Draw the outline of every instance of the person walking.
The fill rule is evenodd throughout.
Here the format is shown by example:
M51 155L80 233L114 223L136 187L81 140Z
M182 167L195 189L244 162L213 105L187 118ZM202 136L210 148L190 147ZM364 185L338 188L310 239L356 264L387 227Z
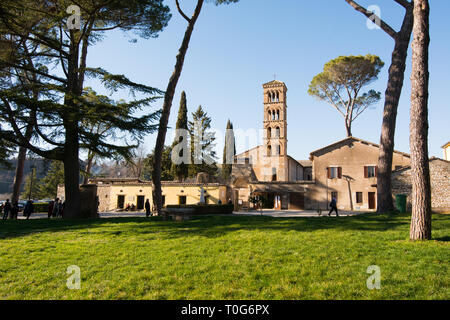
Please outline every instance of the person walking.
M151 210L151 206L149 200L150 199L147 199L145 205L146 217L148 218L150 216Z
M3 220L6 220L7 219L9 214L11 210L11 204L9 200L10 199L7 199L4 205L3 210Z
M18 217L19 207L18 201L16 201L11 208L11 213L10 215L12 220L17 220Z
M330 204L331 209L328 215L329 217L334 210L336 212L336 216L339 217L337 206L337 201L335 197L333 197Z
M65 200L63 203L62 200L60 200L59 216L62 218L63 218L65 205Z
M54 205L54 201L50 201L48 207L48 218L50 219L52 217Z
M33 212L34 212L34 206L32 201L30 200L28 200L25 206L24 211L24 215L26 218L28 220Z
M59 213L59 198L56 198L53 206L52 216L55 217L57 217Z
M63 216L64 204L61 199L60 201L59 199L58 208L57 217L61 217Z

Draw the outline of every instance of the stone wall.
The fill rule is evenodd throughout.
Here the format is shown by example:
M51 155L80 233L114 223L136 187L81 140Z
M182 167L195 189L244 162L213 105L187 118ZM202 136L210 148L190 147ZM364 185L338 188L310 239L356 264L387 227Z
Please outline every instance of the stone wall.
M432 207L434 211L443 212L450 212L450 162L437 158L432 158L430 161L430 174L432 193ZM411 210L412 206L411 201L412 188L411 181L411 168L406 168L393 172L392 177L392 183L393 197L397 194L408 194L408 210Z

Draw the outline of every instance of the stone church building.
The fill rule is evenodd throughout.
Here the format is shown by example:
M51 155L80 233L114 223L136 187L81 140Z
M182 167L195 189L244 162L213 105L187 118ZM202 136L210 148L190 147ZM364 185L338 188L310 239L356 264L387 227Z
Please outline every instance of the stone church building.
M379 145L352 136L311 152L309 159L301 160L295 159L288 154L288 143L287 126L288 122L287 87L283 82L274 80L263 85L264 102L263 107L264 115L262 125L264 131L263 144L235 156L235 163L232 167L231 180L225 181L204 179L180 183L176 182L163 182L162 187L164 205L183 204L197 204L200 200L200 189L205 193L207 203L212 204L233 202L236 210L245 210L251 208L250 196L260 196L265 200L264 206L271 209L284 210L327 210L329 203L334 196L337 200L338 209L348 211L375 211L377 207L377 182ZM142 210L147 199L152 203L152 183L133 179L94 179L89 182L96 185L100 211L112 211L121 210L130 205L134 205L138 210ZM450 206L448 199L450 162L443 160L433 160L431 169L439 167L439 173L433 174L433 206ZM395 150L393 157L393 175L394 193L410 193L408 186L410 168L410 155ZM64 191L63 187L58 190L59 197L63 199ZM437 189L446 190L443 195Z
M232 193L236 206L244 208L250 206L248 200L251 195L259 195L268 200L266 207L284 210L295 209L326 210L332 197L336 197L339 210L376 210L376 182L379 145L352 137L340 141L312 152L308 160L297 160L288 155L287 118L287 87L283 82L274 80L263 85L264 103L264 117L263 124L264 132L263 145L251 149L236 156L237 164L233 166L231 183ZM395 151L392 170L408 166L410 162L410 155Z

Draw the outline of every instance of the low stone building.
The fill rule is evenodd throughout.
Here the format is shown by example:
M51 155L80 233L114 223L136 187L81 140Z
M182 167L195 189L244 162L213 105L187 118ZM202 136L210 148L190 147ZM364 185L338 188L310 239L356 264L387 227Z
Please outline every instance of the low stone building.
M152 198L153 183L134 178L128 179L101 178L89 180L89 185L97 185L97 194L99 202L98 212L109 212L120 211L132 206L138 211L143 210L147 198L153 208L153 196ZM200 202L201 190L203 187L205 200L205 204L217 204L221 201L224 205L227 201L227 187L219 183L198 183L194 182L190 183L166 182L162 182L162 189L163 205L192 204L196 204ZM58 197L64 200L64 186L58 186Z
M432 198L432 207L435 212L450 212L450 161L437 158L430 158L430 174ZM394 171L392 175L392 184L393 194L407 194L407 200L408 210L411 210L412 205L411 202L412 187L411 180L411 166Z

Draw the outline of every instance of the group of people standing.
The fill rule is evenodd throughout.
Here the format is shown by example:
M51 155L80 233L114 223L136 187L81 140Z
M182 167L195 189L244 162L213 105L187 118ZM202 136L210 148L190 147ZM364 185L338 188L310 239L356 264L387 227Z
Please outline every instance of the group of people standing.
M11 220L12 219L16 220L18 218L18 214L20 210L18 201L15 201L12 205L9 199L8 198L4 204L2 203L0 207L0 212L4 213L3 214L3 220L7 220L9 215ZM28 219L29 219L34 210L33 202L30 200L28 200L24 208L23 213L27 220Z
M48 218L55 217L63 217L65 202L63 202L58 198L57 197L54 201L50 201L48 208Z

